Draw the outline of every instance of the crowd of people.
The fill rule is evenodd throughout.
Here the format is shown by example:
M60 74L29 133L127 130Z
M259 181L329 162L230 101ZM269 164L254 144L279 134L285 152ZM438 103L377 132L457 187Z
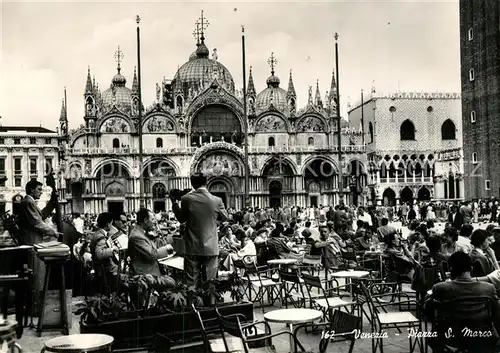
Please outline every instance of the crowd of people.
M245 260L264 265L271 259L288 258L302 260L306 257L319 259L324 269L362 268L384 276L393 275L398 282L410 283L422 304L434 285L439 286L448 278L463 285L452 293L454 298L473 293L464 287L473 282L482 282L500 290L500 228L497 223L498 203L496 199L444 204L422 202L397 206L350 206L344 205L303 208L297 207L249 208L242 210L226 209L220 198L213 196L206 188L206 176L196 174L191 177L193 190L179 200L171 196L172 211L154 212L144 209L129 213L74 214L64 216L63 241L73 249L74 258L95 271L109 283L119 283L120 277L141 274L159 277L166 288L173 288L181 281L188 285L200 286L205 281L215 278L220 270L233 271L246 267ZM36 200L40 197L42 184L31 180L26 187L26 196L19 211L20 243L31 245L61 236L50 223L53 206L50 202L44 210L37 209ZM182 278L173 278L158 262L177 251L175 238L183 240L184 269ZM119 271L122 259L120 247L114 240L124 235L128 240L127 259L127 271ZM39 264L34 270L43 273L43 265ZM380 266L380 253L384 258L384 265ZM463 268L464 264L470 264L470 268ZM39 280L37 290L42 288Z

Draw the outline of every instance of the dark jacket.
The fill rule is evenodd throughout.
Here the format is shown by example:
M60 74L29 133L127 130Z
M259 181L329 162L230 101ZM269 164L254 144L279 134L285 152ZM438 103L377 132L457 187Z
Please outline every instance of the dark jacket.
M205 256L217 256L219 253L218 245L217 220L227 221L230 218L221 199L211 194L206 188L202 187L195 190L182 197L180 206L176 203L173 204L173 211L178 221L182 223L186 222L186 231L184 237L185 243L186 255Z
M489 274L495 270L494 266L490 258L481 253L477 249L473 249L469 254L471 258L473 265L471 275L474 277L480 277L485 276Z
M103 275L110 277L117 276L118 272L118 266L115 260L115 254L112 249L108 246L107 241L107 236L106 231L99 229L90 236L90 249L92 257L93 262L96 267L96 271L100 271L101 266L103 266L105 271L106 271Z
M143 275L150 274L156 276L161 276L158 260L167 257L168 253L167 247L164 247L157 249L154 243L145 233L143 229L138 226L133 228L130 234L128 246L128 254L130 258L130 271L131 275Z

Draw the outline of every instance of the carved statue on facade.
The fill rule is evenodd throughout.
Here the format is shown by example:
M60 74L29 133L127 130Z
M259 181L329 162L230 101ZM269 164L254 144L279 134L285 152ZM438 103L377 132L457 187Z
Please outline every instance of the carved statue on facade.
M161 88L159 84L160 83L156 83L156 99L157 103L160 102L161 92Z
M87 159L89 160L85 160L85 173L86 175L90 175L91 173L92 167L91 160Z

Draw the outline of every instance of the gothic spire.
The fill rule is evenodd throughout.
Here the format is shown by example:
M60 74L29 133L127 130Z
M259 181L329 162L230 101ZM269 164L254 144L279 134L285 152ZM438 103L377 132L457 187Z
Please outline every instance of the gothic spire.
M87 93L92 94L93 92L92 78L91 77L90 66L88 66L88 71L86 84L85 91L86 95Z
M61 108L60 117L59 121L67 121L66 105L65 102L64 97L62 100L62 104Z
M138 80L137 76L136 67L134 67L134 73L132 87L132 93L137 93L138 91Z
M312 86L309 86L308 97L308 102L307 106L309 107L313 105L314 103L313 101Z
M319 107L322 107L321 92L320 94L319 83L319 78L317 81L315 96L315 105Z
M329 99L330 101L335 100L336 102L337 96L337 86L335 76L335 70L333 70L332 77L331 86L329 95L330 93Z
M247 90L247 95L250 96L255 96L256 94L255 85L254 87L254 82L252 74L252 66L250 66L249 73L248 85Z
M290 98L296 98L296 94L293 81L292 74L292 70L290 70L289 80L287 92L287 100Z

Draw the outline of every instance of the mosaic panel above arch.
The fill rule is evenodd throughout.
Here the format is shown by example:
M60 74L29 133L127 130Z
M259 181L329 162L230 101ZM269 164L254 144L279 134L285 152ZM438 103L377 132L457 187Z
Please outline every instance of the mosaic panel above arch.
M125 194L125 189L124 185L116 181L114 181L110 183L105 187L105 192L106 196L117 197L124 196Z
M300 120L297 126L297 132L326 132L326 126L324 122L319 118L314 116L310 116L304 118Z
M174 122L169 118L165 116L155 116L148 118L145 122L143 126L143 133L169 133L174 132L175 128Z
M219 176L226 176L230 177L235 176L241 176L243 169L240 162L233 156L229 154L222 152L216 152L205 157L201 159L197 167L197 172L201 172L208 177Z
M269 115L271 116L266 116L258 120L258 121L255 128L255 132L287 132L287 126L285 120L280 117L273 115Z
M113 117L104 121L101 126L100 131L102 133L130 133L131 129L129 124L125 119L118 117Z

